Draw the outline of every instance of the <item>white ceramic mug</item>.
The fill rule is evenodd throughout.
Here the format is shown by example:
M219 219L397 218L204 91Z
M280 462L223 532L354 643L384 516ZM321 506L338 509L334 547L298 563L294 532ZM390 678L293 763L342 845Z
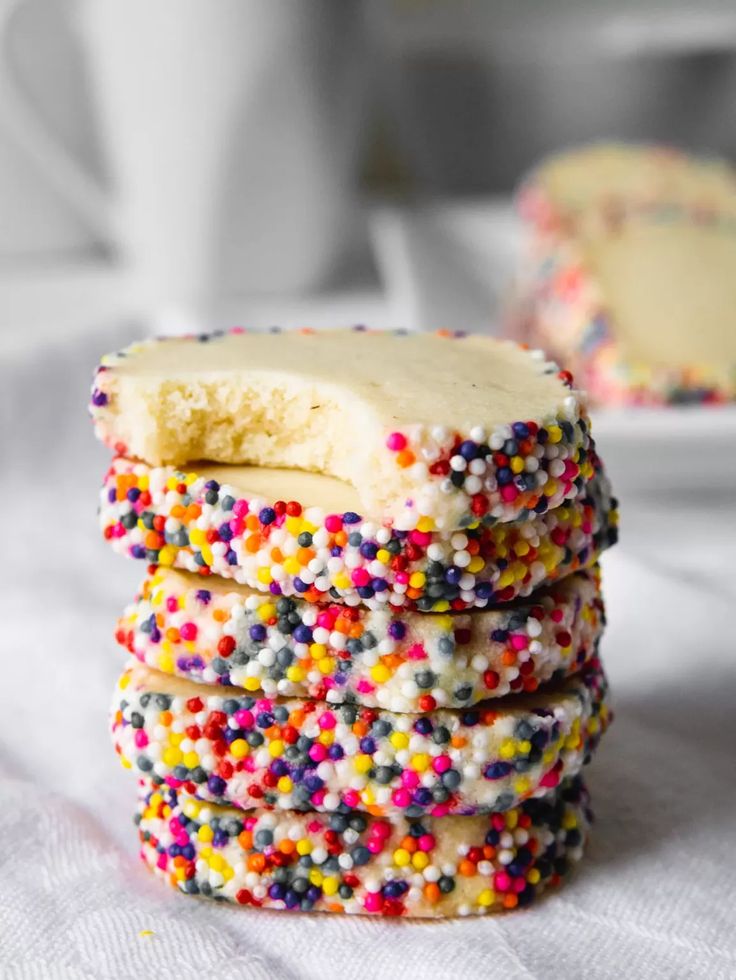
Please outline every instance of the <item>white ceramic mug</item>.
M0 84L0 124L21 145L47 179L89 224L117 245L134 274L145 310L157 313L171 307L195 321L206 316L218 294L229 286L243 293L298 292L313 289L330 276L353 235L356 212L352 180L360 118L362 67L358 0L216 0L79 0L73 8L88 66L112 187L108 194L59 144L22 97L22 86L3 57ZM0 0L0 38L6 42L21 0Z

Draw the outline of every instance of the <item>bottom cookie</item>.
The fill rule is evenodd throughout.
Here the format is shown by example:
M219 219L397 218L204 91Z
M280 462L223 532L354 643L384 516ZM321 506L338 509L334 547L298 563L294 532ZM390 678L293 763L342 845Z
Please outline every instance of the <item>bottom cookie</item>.
M181 891L250 906L278 909L417 917L442 917L502 911L529 905L547 887L557 885L582 854L592 818L587 790L580 777L573 777L542 798L529 799L511 810L482 815L390 819L355 812L326 814L265 810L241 811L198 801L165 785L156 786L149 780L141 780L137 815L142 859L156 874Z

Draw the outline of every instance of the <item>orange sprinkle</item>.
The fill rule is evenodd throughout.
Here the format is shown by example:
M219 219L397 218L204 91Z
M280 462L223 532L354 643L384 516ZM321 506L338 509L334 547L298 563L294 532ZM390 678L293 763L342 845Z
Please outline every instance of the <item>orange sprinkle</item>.
M228 613L224 610L220 609L216 609L213 613L213 619L217 622L225 622L228 618Z
M296 849L296 843L287 837L279 843L279 849L283 854L288 855L293 854Z
M425 885L424 892L425 899L431 904L436 904L441 898L442 894L437 883L432 882Z
M171 509L171 516L177 520L181 520L184 516L186 512L186 508L181 504L175 504Z
M316 553L312 548L302 547L297 550L296 555L297 560L301 565L305 566L314 558Z
M416 458L414 453L411 450L405 449L396 454L396 461L397 465L403 468L406 468L414 464Z
M185 519L188 523L197 520L201 515L202 509L200 505L193 502L188 505L186 509L186 517Z
M166 710L161 712L159 716L159 721L162 726L168 727L172 724L173 720L173 715L170 711Z
M249 830L243 830L238 836L238 841L241 847L245 850L250 850L253 845L253 833Z
M467 859L463 859L458 866L459 873L467 877L471 877L477 874L477 870L476 865L471 861Z
M518 903L518 898L516 894L509 893L504 896L503 901L504 907L508 909L512 909L516 907Z
M246 551L255 554L260 548L260 535L256 534L251 534L244 542Z
M511 666L515 664L517 659L515 651L511 650L505 650L502 656L502 663L506 666Z
M261 853L257 852L249 855L247 863L248 869L255 872L260 873L266 868L266 857Z
M467 743L467 739L463 736L459 735L453 735L451 739L451 743L454 748L460 748L464 747Z

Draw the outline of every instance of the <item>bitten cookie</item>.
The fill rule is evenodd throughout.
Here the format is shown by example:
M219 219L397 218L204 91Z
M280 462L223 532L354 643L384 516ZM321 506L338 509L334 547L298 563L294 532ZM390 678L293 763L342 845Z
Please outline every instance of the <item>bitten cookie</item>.
M227 334L146 341L104 358L95 378L90 407L98 436L118 453L159 465L183 466L201 458L220 463L303 469L335 477L349 483L359 495L356 510L401 529L457 529L487 514L495 520L516 520L543 499L550 509L579 494L590 475L584 464L591 442L581 393L573 388L571 376L538 354L489 337L355 330L256 333L236 330Z
M576 671L594 654L605 623L598 567L572 575L538 593L530 601L467 614L419 613L389 608L374 610L331 603L315 605L299 598L271 597L212 575L204 582L200 576L159 567L143 582L138 596L117 623L116 639L141 662L160 671L204 683L230 685L272 696L302 696L335 703L350 701L400 712L426 712L438 707L462 708L488 698L537 689L539 683L558 680Z
M666 147L599 144L557 155L542 164L526 181L519 192L519 209L529 231L527 265L523 271L516 321L517 335L562 359L594 400L603 403L725 400L736 397L736 335L730 327L736 296L736 178L726 162L693 158Z
M158 673L135 662L121 676L113 700L112 739L124 765L198 797L247 809L262 805L301 810L363 809L378 815L438 816L509 809L528 797L548 793L566 776L577 774L594 749L609 720L606 679L597 660L554 690L489 702L461 711L438 709L430 714L410 715L346 704L334 706L316 700L257 698L234 689L227 692Z
M308 814L260 809L244 812L200 802L170 788L142 780L137 816L142 858L156 875L183 892L250 906L276 909L433 918L488 913L529 906L546 887L558 885L581 856L591 821L588 794L580 778L572 778L541 799L530 799L507 811L475 816L389 820L360 813Z
M107 473L100 496L100 527L116 552L153 563L205 574L212 572L273 596L299 596L313 603L332 599L349 604L390 605L438 612L483 606L529 595L535 588L596 562L600 552L616 540L616 503L602 469L580 495L550 511L544 499L523 523L474 522L463 530L450 533L420 529L401 531L360 515L356 493L344 482L323 476L295 471L201 465L187 473L116 457Z

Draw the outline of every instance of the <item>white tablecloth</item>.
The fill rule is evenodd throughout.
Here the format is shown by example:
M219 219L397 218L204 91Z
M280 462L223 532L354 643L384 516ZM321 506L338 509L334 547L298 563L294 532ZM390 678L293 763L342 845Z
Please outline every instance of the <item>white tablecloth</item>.
M139 865L132 816L134 781L117 763L107 737L107 709L121 656L111 636L115 617L131 597L143 569L112 554L97 534L95 497L107 456L94 442L85 411L88 383L97 355L116 342L102 332L93 342L62 347L2 367L2 542L0 553L2 676L0 683L0 976L5 980L25 978L258 978L449 978L466 980L502 978L736 978L736 668L734 659L736 494L733 487L683 498L667 479L656 493L622 500L622 543L604 561L610 625L603 649L615 695L616 720L588 772L597 820L586 860L566 886L523 913L429 924L252 911L209 904L171 892Z

